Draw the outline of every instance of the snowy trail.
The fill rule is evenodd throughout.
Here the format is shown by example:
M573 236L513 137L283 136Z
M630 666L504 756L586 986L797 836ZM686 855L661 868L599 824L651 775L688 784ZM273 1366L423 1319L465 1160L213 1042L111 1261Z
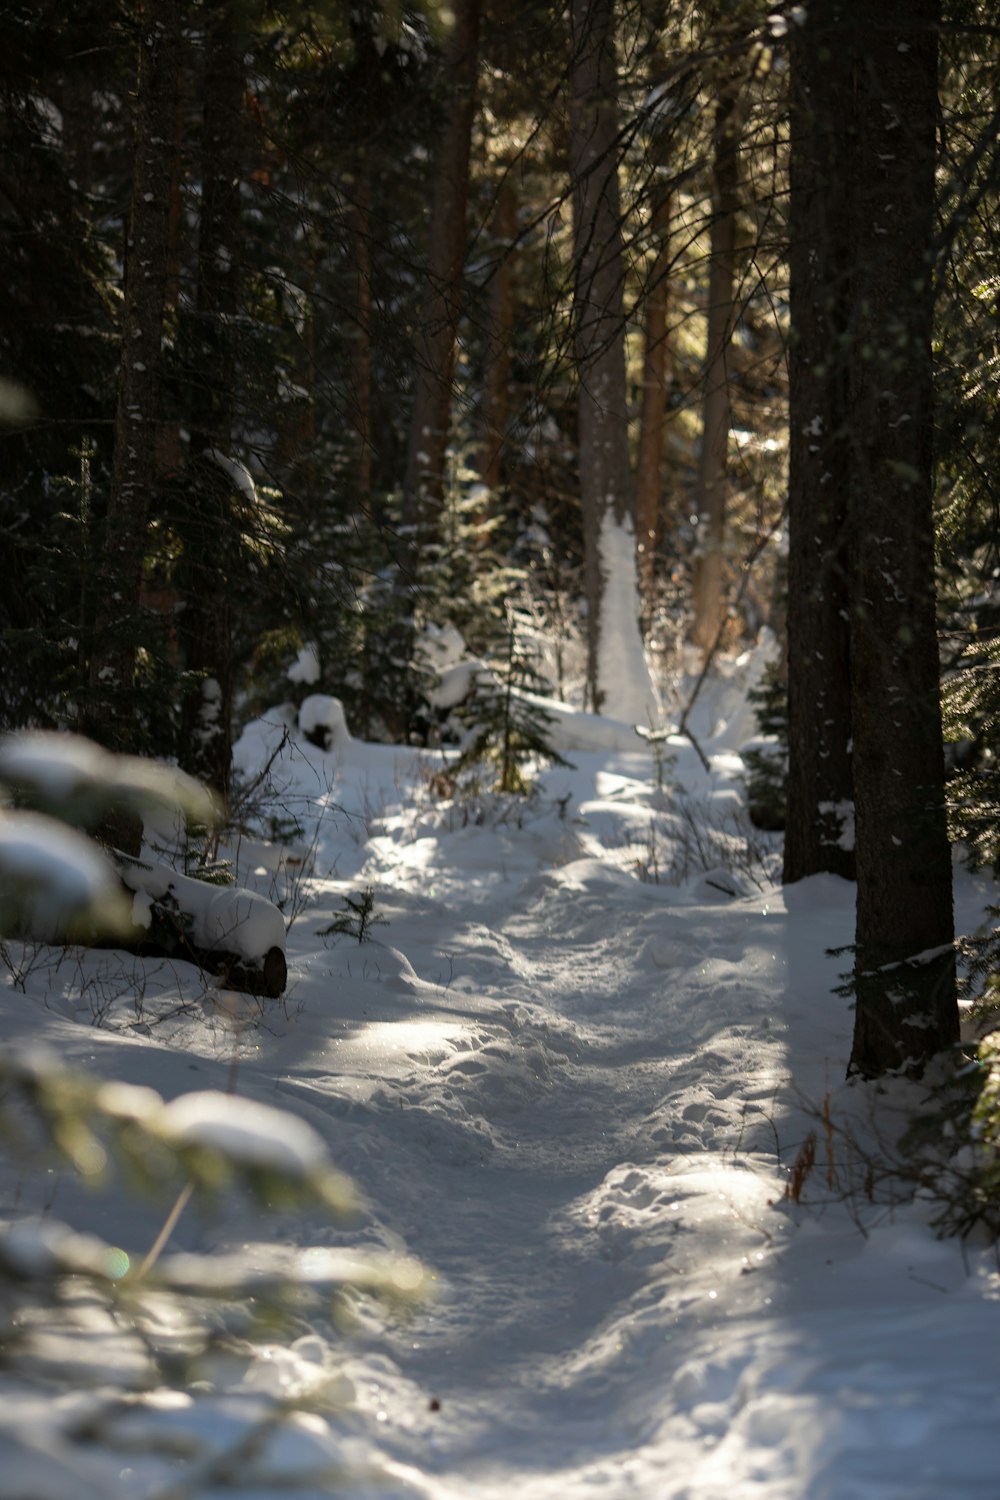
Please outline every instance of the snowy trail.
M393 1216L407 1244L437 1268L447 1288L444 1299L402 1331L381 1336L376 1388L385 1450L420 1472L419 1488L437 1500L522 1493L528 1500L639 1494L679 1500L938 1497L942 1471L931 1459L941 1432L933 1373L898 1399L909 1338L942 1345L957 1309L942 1304L965 1280L960 1255L914 1228L899 1228L888 1261L903 1283L886 1298L884 1260L868 1267L855 1204L830 1204L820 1182L813 1212L780 1204L786 1171L828 1088L841 1107L851 1107L839 1079L850 1017L828 999L837 962L818 956L850 936L850 893L836 881L814 883L811 891L704 904L688 894L621 881L613 868L588 860L527 880L491 928L478 928L477 958L448 986L478 1019L450 1054L391 1079L370 1101L399 1148L428 1157L414 1172L420 1194L399 1193L401 1168L375 1209ZM867 1290L886 1299L884 1327L845 1343L838 1295L850 1306ZM811 930L806 951L792 939L798 905L808 910ZM970 1441L989 1445L993 1410L971 1423ZM452 907L453 946L463 923ZM901 1346L886 1362L885 1338ZM901 1441L908 1478L898 1478Z
M68 1471L113 1500L269 1500L292 1490L304 1500L509 1500L866 1500L982 1500L995 1492L1000 1449L1000 1279L994 1254L934 1238L925 1201L867 1201L864 1160L897 1101L842 1081L852 1025L848 1003L830 993L843 963L826 952L851 940L853 891L832 877L775 890L759 861L742 884L704 862L669 884L649 879L648 842L655 833L665 860L683 823L654 786L648 757L620 750L576 753L577 770L553 772L532 808L443 806L419 791L417 755L352 743L329 755L293 744L286 791L294 810L307 805L315 857L288 940L291 987L285 1003L262 1011L217 994L183 964L162 976L164 1007L188 997L174 1021L152 1028L134 1016L134 966L105 978L81 993L78 964L41 968L0 1010L2 1040L50 1040L67 1060L171 1094L237 1083L240 1095L283 1106L317 1129L368 1200L359 1224L243 1209L180 1221L178 1248L260 1251L330 1245L407 1249L430 1267L438 1295L405 1319L364 1301L349 1340L322 1316L276 1343L234 1351L189 1391L151 1392L125 1418L93 1373L143 1356L87 1313L81 1334L53 1336L53 1354L81 1385L54 1402L44 1381L0 1380L0 1500L65 1500ZM64 1175L37 1182L0 1160L4 1198L22 1213L53 1211L134 1251L149 1245L163 1215L118 1190L93 1200ZM318 935L346 895L371 885L385 921L366 943ZM735 772L722 754L706 784L680 746L676 776L704 806L730 817ZM798 1205L782 1198L800 1147L812 1131L817 1151ZM308 1410L288 1416L262 1451L256 1434L274 1402L301 1398ZM962 927L974 926L985 892L961 881ZM712 849L742 859L741 834L709 838ZM113 992L123 999L94 1025L93 1005Z
M706 1336L713 1346L721 1309L717 1287L761 1266L773 1231L758 1224L778 1183L774 1110L782 1048L760 994L738 976L755 972L754 944L767 902L749 902L729 958L719 958L710 930L721 921L719 909L676 908L674 893L628 883L629 906L609 933L608 904L623 886L607 869L587 862L529 881L494 931L483 930L475 978L483 1021L453 1054L390 1080L369 1103L388 1118L403 1115L410 1149L420 1142L436 1161L419 1179L434 1186L398 1221L407 1245L436 1267L448 1287L447 1300L418 1318L400 1342L387 1341L404 1409L412 1410L412 1382L439 1402L447 1417L427 1426L425 1464L446 1486L475 1480L477 1494L508 1494L512 1482L539 1496L592 1492L593 1484L621 1485L664 1398L649 1382L675 1382L677 1351ZM414 1431L405 1424L396 1443L384 1373L385 1438L400 1461L414 1462ZM433 1128L442 1114L456 1122L465 1150ZM384 1206L400 1203L395 1173Z

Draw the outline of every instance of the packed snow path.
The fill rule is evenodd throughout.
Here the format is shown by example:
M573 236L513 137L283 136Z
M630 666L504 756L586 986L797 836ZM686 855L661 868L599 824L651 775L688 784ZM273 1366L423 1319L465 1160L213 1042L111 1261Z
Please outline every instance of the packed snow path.
M0 1498L64 1499L67 1473L79 1474L78 1492L141 1499L340 1494L359 1500L570 1500L593 1495L671 1500L975 1500L993 1493L1000 1446L1000 1285L994 1253L937 1240L927 1226L935 1207L871 1189L867 1157L892 1138L894 1096L843 1083L851 1020L847 1002L830 994L842 964L826 951L851 940L852 890L823 877L782 892L773 885L773 852L734 832L738 766L719 750L709 779L677 748L679 800L656 787L648 754L613 747L574 753L575 770L550 772L535 803L443 804L428 794L418 755L345 741L325 755L297 743L281 763L283 794L303 825L314 873L291 891L287 1000L271 1007L212 992L195 973L167 973L161 1003L148 976L141 1017L128 986L108 1005L109 978L80 991L80 972L44 971L4 997L3 1036L50 1039L67 1058L170 1094L237 1083L241 1095L284 1106L316 1128L368 1200L362 1223L344 1228L303 1216L184 1216L174 1238L181 1247L264 1253L274 1246L369 1245L411 1251L432 1269L437 1295L406 1319L366 1302L346 1342L325 1319L207 1370L197 1389L147 1397L125 1415L85 1389L124 1357L92 1318L76 1396L51 1400L51 1386L7 1372L0 1435L18 1458L0 1465ZM119 1193L90 1201L63 1180L38 1187L43 1206L121 1243L148 1244L160 1220ZM371 886L381 918L369 941L317 936L347 896ZM307 1407L264 1443L253 1436L274 1397ZM278 732L262 726L241 748L249 767L266 761ZM816 1163L803 1176L800 1204L783 1197L811 1133ZM240 855L267 892L270 852L248 845ZM25 1208L26 1185L7 1166L4 1198ZM983 893L963 884L965 926L976 922ZM704 859L675 858L693 826ZM81 1353L55 1341L64 1381ZM181 983L195 999L175 1015L170 987Z
M366 1164L355 1168L377 1211L444 1279L443 1299L405 1328L384 1335L374 1377L356 1381L374 1400L386 1450L420 1471L429 1494L549 1497L595 1494L685 1497L939 1497L954 1456L947 1434L956 1404L942 1401L936 1360L914 1362L914 1346L949 1349L967 1271L955 1246L936 1243L908 1213L877 1211L864 1199L864 1168L836 1143L838 1180L828 1188L822 1155L801 1209L781 1201L787 1175L806 1133L818 1129L824 1095L838 1099L850 1018L828 995L837 969L824 950L843 941L851 913L849 889L829 879L784 899L773 891L734 903L703 882L683 897L586 858L527 881L508 902L490 901L495 927L454 924L453 891L437 912L425 897L399 973L375 981L390 990L389 1004L370 998L364 1022L379 1039L396 1029L387 1078L344 1113L365 1141ZM964 1439L991 1449L998 1402L991 1394L988 1415L963 1408ZM860 1300L871 1329L843 1317ZM882 1225L871 1243L858 1227L866 1216ZM808 931L794 939L796 900ZM979 1293L972 1289L966 1313L974 1321ZM434 937L451 926L447 953Z

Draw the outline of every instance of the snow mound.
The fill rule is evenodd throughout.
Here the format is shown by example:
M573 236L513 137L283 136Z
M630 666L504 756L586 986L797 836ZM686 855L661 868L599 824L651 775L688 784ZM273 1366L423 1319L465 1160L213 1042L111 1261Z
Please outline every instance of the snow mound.
M300 706L298 712L298 725L304 736L325 751L344 751L352 742L342 703L337 697L321 694L314 694L307 697Z

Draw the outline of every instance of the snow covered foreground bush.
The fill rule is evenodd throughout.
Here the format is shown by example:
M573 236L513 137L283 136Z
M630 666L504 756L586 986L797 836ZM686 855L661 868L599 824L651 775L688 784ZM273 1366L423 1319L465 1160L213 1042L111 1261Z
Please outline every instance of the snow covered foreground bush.
M171 867L101 849L81 831L98 826L109 813L123 811L141 818L165 812L194 824L211 826L220 820L220 808L204 787L175 768L133 756L115 756L78 735L35 732L9 735L0 744L0 786L31 811L8 809L0 821L0 931L44 942L110 940L138 952L180 957L223 976L229 986L276 998L283 993L287 979L284 920L279 909L258 893L190 878Z
M81 933L113 937L128 929L129 907L110 859L83 831L93 828L112 810L140 816L167 808L195 821L211 823L218 819L219 807L203 786L175 768L133 756L113 755L79 735L24 731L0 739L0 929L6 937L19 930L41 940Z
M77 1423L98 1424L108 1445L128 1451L127 1421L191 1403L186 1391L200 1379L223 1391L240 1383L218 1373L228 1365L240 1371L277 1326L297 1332L311 1308L345 1316L360 1292L408 1303L424 1290L424 1269L410 1257L315 1246L293 1250L280 1243L247 1243L224 1254L164 1252L190 1199L197 1197L205 1213L242 1215L243 1235L261 1210L345 1218L359 1203L350 1182L334 1168L323 1136L286 1110L207 1088L166 1099L153 1087L97 1077L64 1060L57 1051L5 1046L0 1052L0 1133L6 1175L60 1183L61 1212L72 1211L71 1177L89 1187L116 1189L107 1234L81 1233L45 1208L0 1223L0 1346L5 1352L0 1401L32 1399L57 1412L50 1427L73 1444L38 1443L9 1424L0 1436L3 1493L62 1497L79 1464ZM0 778L47 808L45 812L0 808L0 934L29 921L36 931L65 932L70 925L111 937L134 919L115 869L97 846L66 822L88 823L114 797L142 811L155 804L203 815L212 809L200 787L164 768L112 757L74 736L19 736L0 744ZM345 1461L323 1421L295 1410L294 1391L257 1391L240 1412L240 1440L217 1475L221 1483L269 1465L278 1484L307 1462L331 1470ZM157 1233L136 1232L139 1200L159 1200L161 1214L174 1197ZM337 1379L324 1365L298 1382L303 1396L332 1391ZM183 1454L171 1452L170 1465L198 1470L197 1445L188 1440ZM212 899L229 893L207 885L203 922L210 920ZM259 912L247 931L276 938ZM68 1432L57 1409L61 1400L74 1409ZM83 1473L72 1492L94 1494Z

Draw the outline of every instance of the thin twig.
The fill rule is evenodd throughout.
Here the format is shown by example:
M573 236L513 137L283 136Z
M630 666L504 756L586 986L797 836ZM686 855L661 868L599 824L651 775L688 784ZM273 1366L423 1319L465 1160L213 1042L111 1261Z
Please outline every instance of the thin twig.
M189 1180L180 1191L155 1240L140 1266L137 1275L140 1280L147 1275L159 1257L191 1197L194 1190L194 1180Z

